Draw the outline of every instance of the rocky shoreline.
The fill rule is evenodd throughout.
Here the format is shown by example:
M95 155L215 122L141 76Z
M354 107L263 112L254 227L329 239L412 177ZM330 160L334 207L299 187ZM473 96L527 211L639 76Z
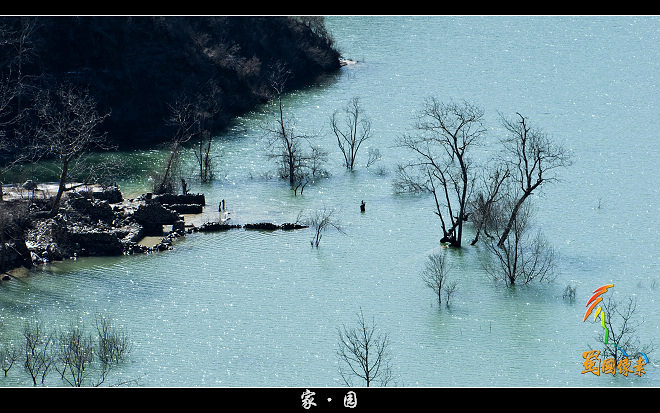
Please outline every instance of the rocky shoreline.
M244 225L230 224L228 219L198 224L186 223L184 214L201 214L206 206L205 194L175 195L171 194L155 195L148 193L132 199L125 199L117 186L82 186L75 190L67 191L57 215L48 218L45 213L49 200L49 196L33 197L13 197L7 192L1 207L26 211L19 230L10 231L10 237L5 237L4 269L2 279L8 279L12 269L22 267L29 268L49 262L88 256L114 256L170 250L175 239L194 232L224 231L234 229L259 230L290 230L306 228L302 223L286 223L281 225L265 222ZM141 242L146 237L154 237L157 241L148 246Z

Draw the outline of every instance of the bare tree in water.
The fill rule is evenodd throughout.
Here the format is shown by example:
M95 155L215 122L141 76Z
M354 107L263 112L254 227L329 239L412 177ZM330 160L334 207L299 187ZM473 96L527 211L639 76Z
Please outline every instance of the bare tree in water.
M43 384L52 364L54 360L53 351L53 337L47 332L42 327L39 322L34 322L26 321L23 330L24 343L22 347L23 361L24 370L29 374L34 386L37 386L38 379Z
M518 119L514 121L501 116L502 123L509 135L501 140L504 147L505 154L514 183L516 200L511 209L506 225L500 235L498 245L503 245L514 225L518 213L526 199L541 187L544 183L556 180L555 169L570 165L570 156L565 148L555 143L540 129L530 126L526 118L518 113Z
M633 363L639 362L648 363L649 354L654 350L655 344L651 341L642 343L637 333L638 329L642 325L642 320L636 318L637 304L635 297L628 297L628 299L622 302L611 296L601 302L602 316L607 330L603 329L598 329L597 340L605 346L600 358L613 358L615 366L618 366L622 359L627 358Z
M153 190L154 194L175 193L179 179L182 179L181 172L182 153L185 145L194 135L198 128L194 112L194 105L186 96L179 96L174 102L169 104L169 111L170 115L167 120L167 124L173 127L174 131L169 144L170 148L169 154L165 160L161 171L157 172L154 177Z
M483 110L467 102L445 104L429 98L420 114L415 128L420 132L416 135L405 136L400 139L400 146L409 149L415 156L415 160L398 167L398 180L394 183L399 192L407 191L416 192L426 191L432 193L435 203L436 215L440 218L443 232L441 241L455 247L462 247L463 225L467 218L468 197L473 186L475 178L470 152L472 148L481 144L486 130L483 123Z
M508 218L511 214L511 210L516 202L514 198L496 205L500 208L495 212L491 211L491 217L494 221L491 229L495 232L495 237L490 238L485 242L491 258L485 262L484 267L488 274L495 280L501 280L510 286L518 284L526 285L535 280L539 281L548 280L552 277L556 261L555 252L540 231L532 231L530 220L531 207L528 203L520 207L510 228ZM501 233L509 229L509 235L500 246Z
M73 325L70 328L59 333L59 337L57 349L57 358L56 369L61 375L61 379L73 387L82 387L92 370L92 364L94 360L93 339L89 334L85 333L82 327Z
M390 343L389 335L378 330L374 321L370 323L365 320L361 309L357 319L357 326L350 328L344 325L339 330L339 344L337 352L339 360L339 371L346 385L351 386L354 378L358 378L367 388L376 383L386 387L393 379L389 350Z
M494 214L498 207L498 203L503 199L506 194L506 187L511 174L507 164L497 164L493 167L484 169L478 184L469 200L470 214L471 220L474 224L475 228L475 236L471 242L471 246L477 243L482 233L489 238L493 238L489 231L496 224Z
M358 97L353 97L342 111L344 112L335 111L331 118L331 126L334 133L337 138L338 145L344 157L344 161L345 165L348 169L353 170L357 153L362 144L371 137L372 133L370 120L364 114ZM341 112L344 116L339 116ZM339 121L343 120L343 124Z
M328 154L318 146L313 143L313 136L299 132L293 121L285 118L282 99L286 83L291 73L282 65L276 65L273 69L271 77L271 86L276 103L275 124L268 132L269 137L268 146L270 151L269 158L276 160L279 164L279 173L281 178L288 179L291 187L297 195L298 189L302 193L307 184L328 174L324 167Z
M442 294L444 291L446 298L445 305L449 307L451 298L457 288L457 284L455 281L449 282L447 275L449 271L449 265L444 254L436 252L429 256L422 274L422 279L426 286L430 288L437 296L439 305L442 301Z
M324 232L329 228L333 228L342 233L344 232L339 223L334 218L333 213L334 211L324 207L325 208L313 212L306 221L306 223L313 231L314 235L310 242L312 246L318 248Z
M214 176L213 167L213 159L211 152L213 139L212 130L212 125L214 117L219 111L218 101L218 95L221 93L220 88L215 82L210 81L205 83L199 92L194 96L192 106L188 109L192 110L192 117L194 121L195 128L192 132L196 137L196 143L193 147L193 151L199 168L199 177L202 182L208 182L212 180Z

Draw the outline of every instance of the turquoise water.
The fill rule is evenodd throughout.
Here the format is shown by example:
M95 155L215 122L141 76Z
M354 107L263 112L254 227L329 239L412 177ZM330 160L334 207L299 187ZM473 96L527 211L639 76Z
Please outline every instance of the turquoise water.
M658 158L660 125L657 77L660 72L660 21L655 17L517 17L337 16L325 20L344 56L360 62L286 97L285 108L300 129L317 135L317 142L331 153L327 165L332 175L295 196L286 183L270 177L275 167L265 156L265 141L260 126L270 118L258 110L237 120L231 130L214 140L217 180L203 185L189 179L193 192L205 192L209 209L201 220L218 219L215 205L224 198L237 223L261 221L290 222L302 211L333 207L345 233L327 231L318 249L310 248L311 231L280 232L236 231L192 234L177 242L174 250L156 254L68 261L32 270L28 277L0 285L0 334L7 338L19 331L24 318L35 317L63 327L73 320L92 321L95 313L106 313L127 329L135 344L129 360L112 380L137 378L142 386L203 387L207 386L310 387L342 386L335 355L340 325L353 325L360 309L389 335L395 385L408 387L483 386L583 387L602 386L658 386L660 379L656 362L647 365L644 377L582 375L582 352L598 347L599 324L581 322L592 290L610 283L617 298L636 297L641 322L636 335L645 342L660 338L657 294L660 281ZM394 167L411 156L395 146L397 137L413 131L413 115L430 95L444 101L465 99L483 107L492 140L502 134L497 112L512 116L518 111L571 151L573 163L536 201L535 221L560 255L554 282L512 289L490 280L480 266L484 246L466 246L459 251L440 248L440 226L431 197L393 193ZM330 114L358 95L375 132L367 147L379 149L383 159L366 169L366 147L359 152L356 171L346 172L329 125ZM428 255L435 250L449 255L458 290L449 309L439 305L420 277ZM161 152L121 153L132 168L119 184L127 197L150 190L149 175ZM24 376L12 370L1 386L29 385ZM574 302L561 298L567 284L578 288ZM366 201L367 212L359 213L360 200ZM60 385L55 374L50 385Z

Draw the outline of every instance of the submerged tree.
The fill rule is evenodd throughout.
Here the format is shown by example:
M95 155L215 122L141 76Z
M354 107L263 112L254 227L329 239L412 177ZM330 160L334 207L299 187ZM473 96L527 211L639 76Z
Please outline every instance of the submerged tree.
M331 127L337 139L338 145L343 155L346 168L353 170L357 153L362 144L371 137L372 133L370 120L364 116L358 97L353 97L343 110L343 125L340 125L342 118L339 111L335 111L331 118Z
M437 252L430 255L423 272L422 273L422 279L426 286L433 290L438 299L438 304L441 304L442 300L442 293L445 292L446 298L446 306L449 307L450 298L456 290L456 282L448 282L447 277L449 270L449 265L444 254L438 253Z
M552 142L547 135L539 129L529 125L526 118L518 113L519 120L515 121L502 117L502 124L510 134L502 140L506 157L510 167L511 174L516 190L515 196L516 200L511 209L506 225L500 235L498 245L503 245L514 225L517 216L524 202L532 193L540 188L544 183L553 181L557 179L553 173L555 169L570 165L569 155L565 148Z
M630 296L626 302L622 303L610 296L607 300L602 301L601 307L602 311L601 317L604 317L604 323L607 329L600 329L597 338L605 346L602 355L605 358L612 358L616 367L625 358L632 362L636 361L643 356L648 364L648 355L654 350L654 344L652 341L643 344L637 335L637 330L642 322L635 318L637 307L637 303L635 299Z
M81 325L72 323L67 329L46 331L39 321L26 321L23 330L23 345L13 347L8 344L0 352L0 365L6 374L15 363L20 363L28 374L35 386L39 383L44 384L48 373L53 369L57 371L64 384L74 387L92 386L97 387L104 383L113 369L126 359L132 347L132 343L125 332L119 330L112 322L101 315L96 315L96 330L89 331ZM137 380L127 380L116 384L125 384Z
M479 240L482 231L489 238L493 238L489 231L496 224L494 214L498 207L498 203L506 196L504 189L510 177L511 172L506 164L497 164L491 169L485 169L480 181L469 200L470 216L475 228L475 236L470 245L475 245Z
M218 97L221 93L220 88L215 82L209 81L203 85L202 90L194 96L194 100L192 106L188 109L192 110L192 116L196 130L191 131L196 135L197 141L193 150L199 169L199 177L202 182L208 182L213 179L213 160L211 153L213 138L211 131L211 127L214 117L220 110Z
M306 223L313 231L313 237L310 241L312 246L318 248L324 232L329 228L333 228L342 233L344 232L339 223L333 218L333 210L329 210L326 206L321 210L316 210L307 218Z
M106 317L96 315L96 341L92 333L85 331L84 326L73 325L67 330L60 333L56 349L58 355L56 369L61 375L62 380L72 387L81 387L88 384L97 387L104 383L113 367L119 364L127 355L131 348L131 344L126 333L118 331Z
M24 325L23 332L23 336L25 340L22 347L23 358L22 358L24 370L29 374L34 386L36 386L38 378L43 385L46 376L50 369L54 360L52 347L53 343L53 339L52 335L44 330L38 322L31 322L27 321Z
M198 176L202 182L208 182L213 179L213 159L211 152L213 139L211 131L211 126L214 116L218 113L219 109L217 102L217 98L220 93L219 87L213 82L209 81L203 86L199 92L191 96L180 94L172 103L168 104L169 110L169 116L165 122L174 130L169 145L169 155L165 160L162 170L154 176L154 194L172 193L176 192L179 181L184 194L187 190L184 175L182 170L183 154L186 144L193 141L192 148L198 167Z
M399 167L396 188L400 191L429 191L435 199L436 213L441 220L443 235L441 242L445 242L455 247L462 247L463 223L467 220L468 196L474 183L475 175L469 154L471 149L481 143L485 133L483 121L484 111L468 102L443 104L434 99L428 99L421 113L416 128L420 133L413 136L404 136L400 141L401 146L410 150L415 156L415 160Z
M3 349L0 349L0 367L4 372L4 376L6 377L8 372L13 366L20 357L20 352L19 348L10 343L4 343Z
M173 103L169 104L169 117L166 123L175 129L169 143L170 147L169 155L165 160L161 171L156 173L154 179L153 190L154 194L174 193L177 187L179 179L182 179L181 172L182 152L184 148L184 144L189 141L196 132L198 128L195 116L194 105L184 96L179 96Z
M296 195L299 189L303 193L306 184L320 177L327 176L327 172L323 166L328 154L318 146L312 143L312 136L299 132L292 121L285 119L282 99L286 83L291 73L282 65L278 65L273 70L271 78L271 85L276 102L275 126L269 132L268 146L270 150L269 157L278 161L280 177L288 180Z
M339 360L339 372L347 386L351 386L355 377L363 381L365 386L369 387L374 383L378 383L382 386L386 386L393 380L389 350L390 343L389 335L378 330L374 321L368 323L365 319L361 309L358 315L358 323L356 327L350 328L344 325L339 330L339 343L337 353Z
M119 330L109 319L101 315L96 315L96 325L97 339L95 351L99 363L98 372L98 377L94 386L99 386L105 381L111 370L125 359L132 349L132 343L126 331Z
M555 252L540 231L532 233L529 221L532 208L527 204L520 207L510 228L508 218L516 200L509 200L498 205L500 209L496 213L490 214L495 221L492 228L497 236L486 241L486 246L491 255L491 259L485 263L485 270L493 279L502 280L508 285L527 284L535 280L540 281L548 279L552 276L555 263ZM501 245L499 244L500 234L508 228L510 233Z
M68 330L60 332L59 337L59 345L57 346L58 362L55 369L61 374L61 379L73 387L82 387L91 371L92 363L94 359L93 340L91 336L83 331L82 327L72 325Z
M120 362L125 359L132 349L132 343L129 338L127 333L118 329L109 319L97 314L96 321L96 328L98 339L98 344L97 353L100 360L106 367Z

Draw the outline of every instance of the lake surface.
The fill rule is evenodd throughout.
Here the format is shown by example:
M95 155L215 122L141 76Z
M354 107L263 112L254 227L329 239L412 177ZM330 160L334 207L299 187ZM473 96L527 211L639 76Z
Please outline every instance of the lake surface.
M193 192L205 192L208 206L203 220L218 220L217 203L224 199L236 222L291 222L302 212L332 207L346 234L327 231L318 249L310 247L310 230L264 232L240 230L191 234L175 243L174 250L155 254L67 261L33 269L27 277L0 285L0 339L15 336L26 318L37 318L58 327L79 319L90 325L96 312L105 314L127 329L135 347L114 380L137 378L143 387L313 387L342 386L336 355L339 326L355 324L358 310L390 336L391 361L397 387L491 386L574 387L660 386L657 354L652 354L643 377L582 374L583 352L598 346L599 323L582 321L591 291L605 284L615 284L608 294L620 299L637 298L638 336L643 343L660 338L660 195L658 173L660 122L660 20L656 17L516 17L338 16L325 19L344 57L360 61L310 87L286 96L285 107L299 129L318 135L318 143L329 152L330 177L310 185L296 197L286 182L270 177L275 167L266 157L260 125L270 118L258 110L237 120L231 130L214 140L217 179L204 186L189 179ZM512 117L518 111L570 150L574 164L561 172L560 180L535 197L536 223L560 255L555 281L512 289L491 280L481 268L484 246L466 246L459 251L440 247L441 226L430 197L393 192L394 168L412 155L395 146L397 138L412 131L413 115L431 95L444 102L467 100L485 109L491 139L502 135L498 112ZM329 124L330 114L358 96L375 134L366 144L381 151L382 160L366 169L367 148L360 149L355 172L346 171ZM428 255L437 250L448 255L453 269L448 276L459 284L450 309L439 305L420 277ZM155 150L121 154L133 167L119 183L126 197L150 191L149 173L163 154ZM7 378L0 377L0 386L31 385L13 369ZM561 297L567 285L576 286L575 301ZM62 385L52 373L50 386ZM360 201L366 201L366 213L359 212Z

